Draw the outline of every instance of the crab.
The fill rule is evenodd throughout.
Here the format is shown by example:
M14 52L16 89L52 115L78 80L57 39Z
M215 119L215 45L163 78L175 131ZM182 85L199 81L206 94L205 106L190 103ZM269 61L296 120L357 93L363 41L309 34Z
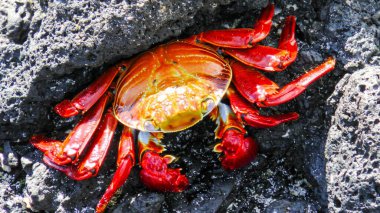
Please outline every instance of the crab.
M263 10L253 28L226 29L203 32L186 39L173 41L156 47L130 59L122 61L108 69L96 80L71 100L64 100L55 106L54 111L64 118L82 114L82 118L63 142L35 134L30 141L35 147L44 153L43 160L47 165L65 173L69 177L76 180L83 180L96 176L104 160L119 122L124 125L119 142L116 171L110 184L96 207L96 212L103 212L116 190L125 183L138 157L140 168L140 179L148 189L165 192L180 192L186 189L189 184L187 177L181 173L181 169L167 167L176 157L162 154L165 149L161 142L164 133L181 131L194 125L208 115L216 122L215 138L219 141L213 150L220 153L221 166L226 170L234 170L245 166L253 160L258 152L258 146L245 129L246 125L258 128L267 128L298 119L299 115L295 112L269 116L261 115L257 107L268 107L280 105L298 96L312 83L331 71L335 65L335 59L331 56L321 64L281 88L274 82L263 75L259 70L274 72L282 71L295 61L298 51L295 35L296 20L295 16L287 16L277 48L257 44L269 34L274 13L274 4L269 4ZM138 151L134 152L137 139Z

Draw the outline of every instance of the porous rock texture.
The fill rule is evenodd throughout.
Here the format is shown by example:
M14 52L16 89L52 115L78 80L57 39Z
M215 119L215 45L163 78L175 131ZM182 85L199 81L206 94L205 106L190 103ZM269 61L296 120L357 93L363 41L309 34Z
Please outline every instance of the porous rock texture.
M337 106L327 140L326 149L326 155L327 163L326 167L327 175L329 198L329 210L336 212L359 211L376 212L380 211L380 171L379 167L380 161L379 155L380 147L380 66L367 66L351 75L345 76L338 88L331 97L329 103L333 104L337 95L341 92L342 96L338 101Z
M328 211L333 212L380 212L380 175L379 166L380 134L380 35L380 4L368 1L347 1L346 4L331 3L330 11L336 11L329 26L331 32L338 33L344 41L340 56L344 65L344 69L348 72L337 85L334 92L328 100L328 112L334 112L332 118L325 149L327 190L328 194Z
M282 85L319 63L329 55L335 56L338 62L337 67L333 72L317 82L295 100L278 107L262 110L263 113L271 114L295 111L300 113L300 120L269 129L258 129L248 128L250 135L259 143L260 153L254 162L242 169L228 173L221 168L216 154L212 152L215 125L208 119L185 131L166 135L164 141L170 154L180 157L173 167L181 166L192 184L184 193L158 193L147 190L138 179L138 168L133 169L128 181L107 209L114 212L259 212L314 211L375 210L379 207L378 162L378 135L371 133L378 129L379 107L373 102L379 99L378 87L375 86L379 63L379 43L380 9L375 0L352 1L346 0L291 0L283 1L275 0L276 12L272 33L263 43L267 45L276 45L284 18L288 15L297 15L297 34L300 50L298 60L283 73L269 73L269 77ZM207 30L236 27L251 27L254 19L268 1L252 0L237 1L229 0L103 1L46 1L6 0L0 2L0 164L0 211L11 212L31 211L70 212L92 212L114 173L118 132L109 156L97 177L81 182L70 180L62 174L44 165L41 153L28 144L28 140L33 133L43 133L61 140L80 118L61 119L52 112L53 105L64 99L72 97L92 81L109 66L123 58L127 58L158 44L174 39L184 37ZM361 139L373 140L367 146ZM368 104L358 100L375 100Z

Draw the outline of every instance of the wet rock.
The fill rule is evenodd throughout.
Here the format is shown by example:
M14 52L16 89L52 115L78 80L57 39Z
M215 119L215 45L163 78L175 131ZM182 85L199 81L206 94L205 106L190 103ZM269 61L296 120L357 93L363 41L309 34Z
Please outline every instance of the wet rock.
M330 103L335 104L337 108L333 118L326 145L326 177L328 182L327 186L329 202L329 211L336 212L356 211L365 212L375 212L380 210L380 175L379 162L380 140L380 66L366 66L366 67L345 78L342 84L337 85L337 90L330 99ZM336 101L337 94L340 98Z
M314 205L303 201L297 201L279 200L280 201L276 201L270 204L265 211L265 213L277 213L296 212L317 212L317 210Z
M71 180L60 173L43 165L41 154L26 143L32 134L43 133L62 139L80 118L66 119L60 118L52 112L53 105L65 98L70 98L91 82L106 68L122 58L127 58L158 44L178 37L184 37L207 30L234 27L250 27L260 8L266 5L267 1L250 0L240 1L229 0L143 1L40 1L31 3L26 0L0 1L0 128L0 142L7 142L15 155L21 156L21 165L5 163L12 171L0 177L0 210L20 212L32 210L66 212L92 212L113 175L117 145L116 141L106 162L96 178L80 182ZM338 61L337 70L317 82L295 100L276 108L260 110L265 114L278 114L293 111L300 112L300 120L269 129L249 129L249 133L260 145L260 155L246 168L229 173L222 170L216 154L211 152L215 142L213 133L215 126L212 121L206 121L188 130L164 137L169 153L181 157L172 167L181 167L189 177L191 185L184 193L153 193L146 189L138 179L138 166L133 170L129 179L108 209L112 211L154 211L170 212L174 210L237 211L256 212L274 209L307 207L313 210L324 211L336 200L327 197L327 186L332 182L326 182L324 148L332 116L346 91L342 89L349 77L344 77L337 87L336 94L330 98L330 105L326 106L325 101L334 90L336 83L347 73L353 73L367 65L379 65L378 47L379 43L378 20L379 6L375 0L351 1L301 1L295 0L277 1L272 34L262 43L276 46L284 18L288 15L297 15L297 36L300 50L298 60L284 73L266 73L270 78L283 85L300 75L303 71L313 67L329 55L335 56ZM336 163L334 158L326 158L330 163ZM367 199L359 196L359 201L354 205L360 205L360 200ZM363 180L360 185L369 185ZM360 182L350 180L353 185ZM335 135L332 129L328 135ZM367 174L371 174L369 164Z
M130 203L123 204L118 207L113 211L114 213L131 212L141 212L154 213L159 212L165 199L163 195L158 193L141 193L143 194L139 194L131 199Z
M351 72L358 69L367 64L379 65L378 55L379 41L379 28L376 21L370 17L375 16L380 9L379 4L374 0L367 0L365 1L357 1L353 2L341 1L333 1L326 6L321 18L327 20L326 28L331 37L336 39L335 44L331 44L331 48L337 53L336 56L344 65L347 70Z
M223 179L219 178L212 181L210 189L205 192L197 193L195 198L187 205L181 205L176 207L175 210L179 212L217 212L225 200L230 194L234 186L234 179L231 174L229 177L223 177Z

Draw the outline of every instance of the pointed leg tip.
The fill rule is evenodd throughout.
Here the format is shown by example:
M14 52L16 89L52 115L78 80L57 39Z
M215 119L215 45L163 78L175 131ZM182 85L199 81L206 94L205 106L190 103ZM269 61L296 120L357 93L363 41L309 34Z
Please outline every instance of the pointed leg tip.
M266 7L262 9L261 15L259 19L259 20L264 21L271 21L272 17L274 16L274 12L275 8L274 4L273 4L269 2L267 6Z
M59 115L64 118L66 118L74 116L78 114L79 114L79 112L77 108L72 104L70 100L65 100L59 103L54 107L54 111Z
M62 142L57 140L48 138L42 135L34 135L30 138L29 143L30 143L36 148L42 152L45 153L51 151L53 151L59 149L62 144Z
M267 5L264 9L269 11L273 10L273 12L275 7L274 4L269 1Z
M287 117L284 122L289 121L297 120L300 116L299 114L295 112L292 112L284 115L287 115Z
M105 201L105 199L103 202L99 202L97 206L96 207L96 211L94 212L99 213L103 213L105 210L109 201Z
M331 56L327 58L326 63L333 67L335 67L336 61L335 57Z
M37 147L39 143L46 141L45 138L46 140L45 136L41 135L34 135L30 138L29 143L30 143L37 148L39 147Z
M54 140L52 139L50 139L48 138L43 135L34 135L30 138L29 142L34 145L35 144L37 144L43 142L49 142Z

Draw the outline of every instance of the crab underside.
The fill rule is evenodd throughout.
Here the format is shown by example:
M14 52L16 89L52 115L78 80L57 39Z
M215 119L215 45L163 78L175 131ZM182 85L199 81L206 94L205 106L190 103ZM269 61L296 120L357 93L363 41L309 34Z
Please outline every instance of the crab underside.
M277 48L256 44L267 36L270 30L275 7L270 3L263 11L252 29L244 28L207 31L189 38L161 45L134 58L123 61L109 69L94 82L71 100L65 100L55 106L55 111L64 118L83 113L83 117L63 142L36 135L32 137L31 143L44 153L44 162L50 166L63 172L72 179L83 180L97 175L109 148L114 133L119 121L124 125L118 148L117 168L111 183L96 207L96 212L103 212L115 192L127 179L132 167L136 164L134 135L136 134L138 149L138 160L141 167L140 178L144 185L153 190L173 192L182 192L189 184L188 178L181 173L179 168L167 168L175 158L170 155L161 156L164 148L161 142L164 132L175 132L191 127L208 115L216 122L215 138L221 142L214 146L214 151L221 153L221 164L226 171L240 168L248 164L256 156L258 149L253 139L246 134L245 125L260 128L272 127L285 122L298 119L299 115L294 112L285 114L269 116L260 115L257 107L267 107L279 105L296 97L304 91L306 87L333 69L336 61L329 57L325 62L281 88L258 71L262 70L271 72L282 71L296 59L298 49L295 37L295 16L287 16ZM220 102L224 96L229 105ZM112 107L107 106L113 101Z

